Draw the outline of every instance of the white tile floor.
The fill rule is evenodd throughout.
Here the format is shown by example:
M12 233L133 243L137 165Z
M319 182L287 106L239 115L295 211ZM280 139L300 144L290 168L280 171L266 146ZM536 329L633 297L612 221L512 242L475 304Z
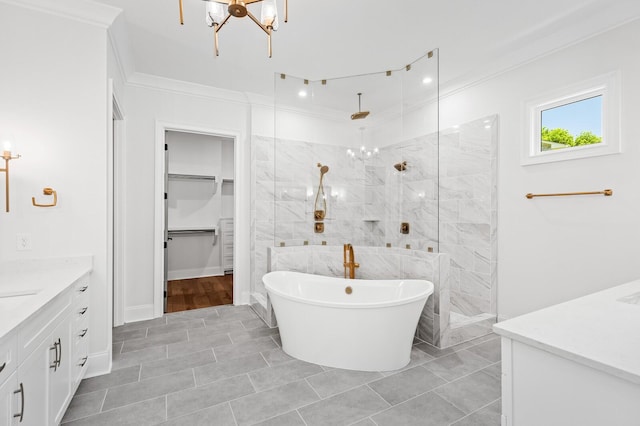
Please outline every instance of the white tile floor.
M494 334L444 350L419 341L413 346L410 365L397 372L361 372L328 368L291 358L281 350L278 330L267 328L247 306L226 306L169 314L154 320L129 324L114 329L112 374L83 380L63 420L64 425L257 425L451 425L496 426L500 424L500 340Z

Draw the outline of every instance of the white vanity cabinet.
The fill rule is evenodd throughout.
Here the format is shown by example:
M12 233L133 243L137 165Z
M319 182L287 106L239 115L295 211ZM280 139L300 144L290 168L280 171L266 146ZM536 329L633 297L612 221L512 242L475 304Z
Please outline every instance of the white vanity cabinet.
M40 426L58 424L66 407L66 400L70 392L70 357L71 353L70 324L72 289L69 288L57 296L42 309L24 322L18 330L18 351L20 362L18 369L18 385L21 390L18 396L20 408L22 406L20 421L15 424Z
M0 339L0 367L8 359L7 367L0 374L0 426L43 426L60 424L67 407L85 372L88 354L89 302L88 294L89 284L89 273L72 283L68 283L59 293L52 296L45 304L38 307L12 330ZM28 303L15 308L22 310L28 309Z
M16 369L17 367L17 346L16 335L14 331L0 340L0 426L8 426L13 424L13 416L15 412L15 398L14 393L18 388Z
M566 425L595 426L611 425L620 426L636 426L640 424L640 329L640 280L638 280L498 323L493 328L502 338L502 426L562 426Z

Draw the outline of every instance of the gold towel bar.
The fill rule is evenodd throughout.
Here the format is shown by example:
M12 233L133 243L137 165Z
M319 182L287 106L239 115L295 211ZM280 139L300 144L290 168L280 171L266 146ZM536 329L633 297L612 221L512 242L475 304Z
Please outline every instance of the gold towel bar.
M606 189L602 191L584 192L561 193L547 194L534 194L530 193L526 194L526 199L531 199L535 197L541 197L562 196L585 195L597 195L612 196L614 190L610 189Z

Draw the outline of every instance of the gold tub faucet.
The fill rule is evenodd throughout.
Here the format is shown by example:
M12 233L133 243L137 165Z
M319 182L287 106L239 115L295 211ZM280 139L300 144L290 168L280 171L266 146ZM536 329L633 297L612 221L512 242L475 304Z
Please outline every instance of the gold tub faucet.
M347 270L348 272L348 279L355 279L355 268L359 268L360 264L355 262L354 251L352 244L344 244L343 255L344 274L344 278L347 278Z

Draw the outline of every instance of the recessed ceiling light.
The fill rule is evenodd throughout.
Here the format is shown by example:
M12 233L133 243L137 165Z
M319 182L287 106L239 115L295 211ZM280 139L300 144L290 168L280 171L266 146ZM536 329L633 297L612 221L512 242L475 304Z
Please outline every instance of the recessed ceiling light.
M433 79L431 77L427 76L428 77L424 77L422 81L423 83L423 84L427 85L433 82Z
M487 124L486 126L485 124L485 129L490 129L491 127L491 125Z
M301 90L298 92L298 96L302 98L305 98L307 96L307 92L305 90Z

